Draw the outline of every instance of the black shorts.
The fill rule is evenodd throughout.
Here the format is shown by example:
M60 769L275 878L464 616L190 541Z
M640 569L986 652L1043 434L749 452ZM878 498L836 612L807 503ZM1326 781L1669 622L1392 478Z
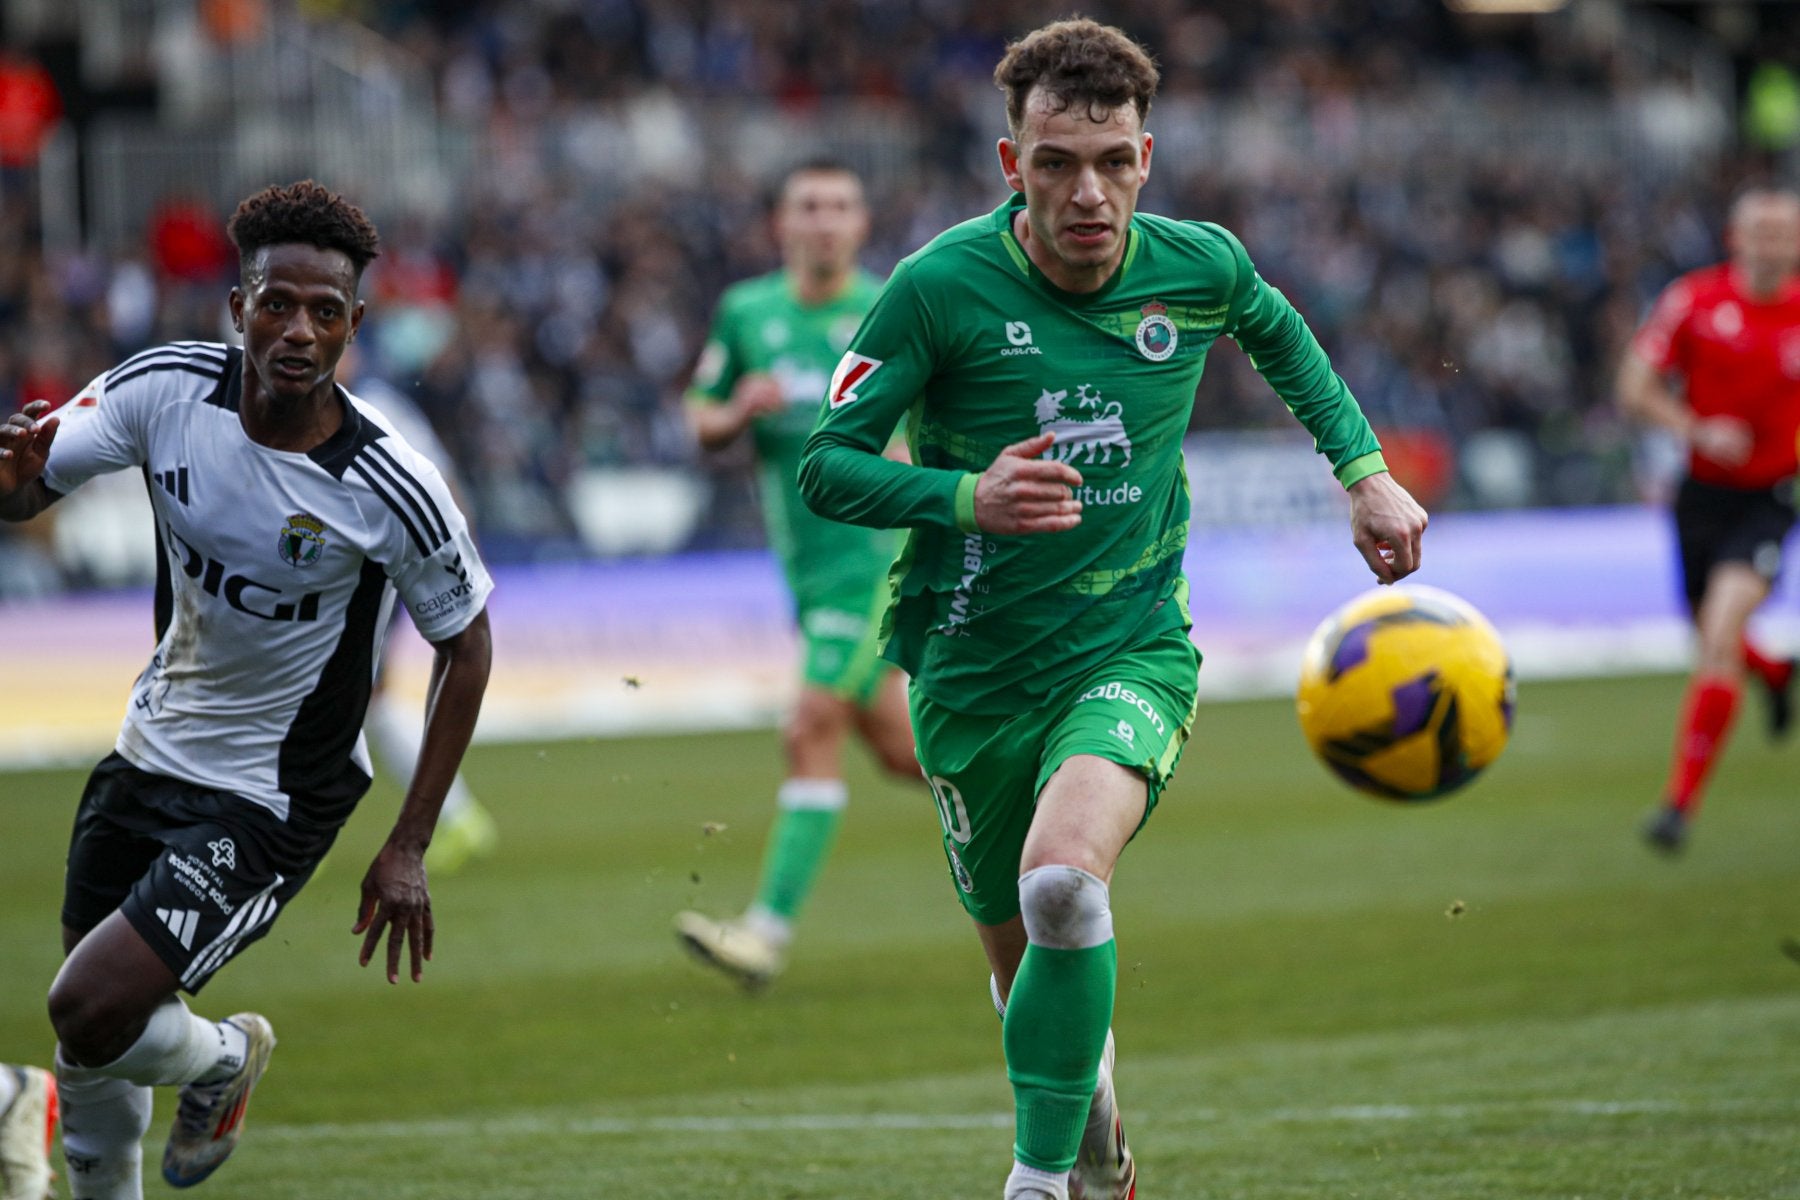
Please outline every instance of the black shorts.
M1714 566L1727 562L1746 563L1773 586L1782 566L1782 544L1796 520L1792 481L1786 481L1772 489L1742 490L1684 479L1677 494L1674 510L1685 594L1691 611L1697 612Z
M291 824L244 797L141 771L115 753L102 760L92 772L78 809L68 857L62 918L64 925L84 935L117 909L179 978L182 989L195 994L222 965L269 931L278 913L308 880L335 840L337 827L318 829Z

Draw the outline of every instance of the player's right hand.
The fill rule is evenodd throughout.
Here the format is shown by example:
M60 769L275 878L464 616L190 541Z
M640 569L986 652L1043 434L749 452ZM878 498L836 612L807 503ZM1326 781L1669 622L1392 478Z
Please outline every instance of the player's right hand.
M1039 457L1054 443L1055 433L1047 432L1006 447L977 480L974 499L976 525L982 532L1005 535L1059 532L1074 529L1081 521L1082 503L1071 490L1082 485L1082 476L1071 465Z
M0 426L0 496L9 496L41 476L47 462L49 450L59 424L59 418L51 417L40 420L51 409L48 401L38 400L25 405L21 411L10 415Z
M742 427L747 426L756 417L781 409L786 404L781 385L771 375L757 373L744 376L733 389L730 404Z
M1726 467L1740 466L1748 460L1754 447L1753 433L1748 423L1738 418L1725 415L1714 415L1697 419L1689 429L1688 438L1690 445L1698 455Z

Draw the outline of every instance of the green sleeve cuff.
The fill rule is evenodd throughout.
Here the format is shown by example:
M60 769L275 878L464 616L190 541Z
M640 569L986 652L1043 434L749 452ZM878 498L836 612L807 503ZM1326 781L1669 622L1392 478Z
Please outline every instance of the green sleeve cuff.
M1336 468L1334 474L1342 486L1347 489L1363 479L1378 473L1386 472L1388 468L1381 452L1378 450L1352 459Z
M957 527L964 533L980 533L975 514L975 492L979 474L971 472L964 474L957 484L954 499L954 511Z

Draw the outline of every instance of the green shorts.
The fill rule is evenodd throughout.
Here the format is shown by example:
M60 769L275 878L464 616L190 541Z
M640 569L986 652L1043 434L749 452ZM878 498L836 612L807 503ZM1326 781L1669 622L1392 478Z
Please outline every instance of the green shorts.
M1178 762L1195 714L1199 654L1183 629L1175 628L1117 653L1038 709L1018 714L989 716L960 713L923 697L916 685L911 690L911 715L919 758L938 806L949 869L964 907L977 922L997 925L1018 915L1018 873L1038 794L1061 763L1076 755L1093 755L1140 771L1148 781L1147 819Z
M881 619L889 600L884 579L879 594L873 598L851 597L848 604L837 598L825 599L800 608L799 622L802 651L802 682L864 707L872 703L891 667L877 652Z

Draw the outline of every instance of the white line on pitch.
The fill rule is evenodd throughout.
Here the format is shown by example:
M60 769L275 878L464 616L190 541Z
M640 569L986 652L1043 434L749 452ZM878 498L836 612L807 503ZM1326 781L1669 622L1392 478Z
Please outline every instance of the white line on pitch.
M503 1117L426 1119L355 1124L332 1123L261 1126L257 1138L295 1142L332 1141L345 1138L378 1139L574 1136L624 1136L809 1132L990 1130L1012 1128L1014 1115L1002 1112L957 1114L881 1113L637 1117L578 1117L526 1112ZM1308 1124L1396 1122L1427 1120L1465 1120L1473 1117L1533 1113L1589 1117L1608 1117L1753 1108L1767 1112L1795 1110L1795 1105L1770 1105L1768 1101L1590 1100L1434 1104L1380 1104L1256 1110L1189 1109L1138 1118L1161 1125L1233 1122Z

